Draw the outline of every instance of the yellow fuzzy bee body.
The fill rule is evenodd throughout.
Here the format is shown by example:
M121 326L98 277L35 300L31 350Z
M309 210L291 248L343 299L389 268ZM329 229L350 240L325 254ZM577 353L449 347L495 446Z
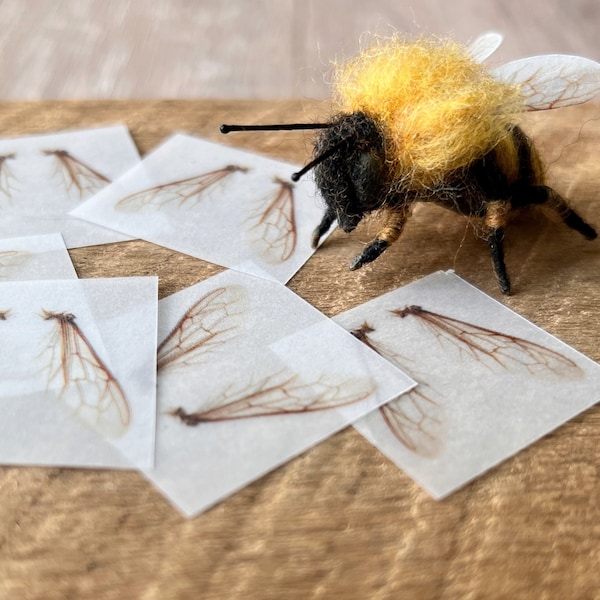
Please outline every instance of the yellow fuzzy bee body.
M424 39L410 43L395 36L371 47L336 69L334 84L334 103L341 114L363 113L378 123L385 140L385 151L394 179L410 179L410 188L429 187L445 177L448 172L467 167L507 137L512 115L523 109L523 102L517 86L494 79L482 65L473 59L464 46L451 42Z
M293 178L313 169L316 183L325 202L325 213L311 240L314 247L335 222L349 234L368 213L381 212L385 218L381 231L349 265L354 270L378 258L399 236L416 202L433 202L466 216L489 245L494 269L502 292L510 293L510 281L505 267L503 246L504 230L511 212L527 205L544 205L556 211L565 223L589 239L596 238L596 231L579 216L556 191L546 185L541 162L532 143L514 121L521 111L553 108L586 101L600 91L600 63L578 57L551 55L523 59L489 71L480 62L495 50L502 37L488 33L467 47L452 42L422 39L411 43L395 37L379 41L336 69L334 80L334 115L328 123L311 125L265 126L222 126L222 132L238 129L320 128L315 143L313 160Z

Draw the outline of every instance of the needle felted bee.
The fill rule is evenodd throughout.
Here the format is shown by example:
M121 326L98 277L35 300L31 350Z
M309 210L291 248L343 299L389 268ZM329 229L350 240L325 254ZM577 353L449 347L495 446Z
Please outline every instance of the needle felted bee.
M315 181L326 203L324 216L312 235L314 248L335 221L349 234L368 213L378 212L384 215L383 227L350 264L350 269L357 269L379 257L399 236L416 202L431 202L465 215L480 236L487 240L501 292L510 294L510 283L504 260L504 231L512 212L528 205L544 205L557 213L564 223L590 240L597 237L596 231L580 217L556 191L546 185L541 161L530 139L514 121L517 114L525 110L549 109L585 102L600 92L600 64L585 58L561 55L539 56L518 60L488 71L480 63L497 49L502 39L498 34L484 34L468 47L450 41L421 39L410 43L395 36L380 41L335 70L335 101L338 113L327 123L220 127L223 133L242 130L322 129L315 142L313 160L291 178L295 180L313 168Z

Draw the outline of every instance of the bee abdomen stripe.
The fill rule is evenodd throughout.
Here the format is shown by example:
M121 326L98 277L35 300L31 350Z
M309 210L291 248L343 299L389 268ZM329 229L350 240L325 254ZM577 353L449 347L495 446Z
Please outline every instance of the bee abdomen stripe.
M389 226L382 229L377 235L377 239L382 242L386 242L388 245L396 241L399 237L402 231L402 227L396 226L397 227Z
M506 226L511 208L510 202L506 201L495 201L489 203L486 208L485 225L493 229L499 229Z

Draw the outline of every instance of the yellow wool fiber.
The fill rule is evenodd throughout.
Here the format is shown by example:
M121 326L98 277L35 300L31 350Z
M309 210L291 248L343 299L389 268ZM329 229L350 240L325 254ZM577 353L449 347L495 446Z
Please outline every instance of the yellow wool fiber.
M409 43L397 37L380 40L346 63L337 67L334 83L338 111L351 113L361 111L375 120L382 129L387 145L386 151L392 176L414 187L428 187L441 181L451 171L468 166L496 146L507 134L515 113L523 109L518 87L494 80L482 65L471 58L464 46L450 41L420 39Z

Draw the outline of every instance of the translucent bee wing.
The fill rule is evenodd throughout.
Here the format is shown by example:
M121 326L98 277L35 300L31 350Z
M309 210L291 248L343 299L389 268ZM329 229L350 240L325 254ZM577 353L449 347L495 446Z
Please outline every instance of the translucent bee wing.
M135 211L148 208L159 209L170 206L180 208L187 204L195 205L201 201L205 192L227 177L237 172L247 172L247 168L231 165L226 167L191 177L151 187L127 196L116 203L115 208L121 211Z
M59 398L77 418L107 437L120 437L126 430L130 421L130 408L121 386L100 358L75 321L73 314L44 311L43 315L45 320L53 320L56 324L56 329L49 345L50 359L48 383L50 387L56 380L61 386Z
M250 234L255 237L254 241L266 259L281 262L286 261L294 252L297 240L297 236L294 207L294 184L276 178L277 189L266 200L266 208L262 203L251 217Z
M494 78L519 86L526 105L529 110L543 110L557 108L582 103L594 98L600 91L600 63L582 57L565 55L543 55L516 60L491 70L491 74Z
M444 446L446 424L441 407L426 394L428 386L420 382L419 387L380 407L379 411L388 427L401 444L414 453L427 458L433 458L439 455Z
M365 378L342 378L331 375L323 375L313 380L302 379L299 374L284 370L238 389L228 388L210 409L189 413L180 408L174 410L169 413L179 418L187 425L196 425L202 422L310 412L335 408L363 400L374 392L375 385L372 380Z
M404 309L392 311L396 315L403 317L410 315L416 316L434 333L441 343L445 342L458 350L461 356L471 357L492 369L521 370L533 376L575 379L582 377L584 373L575 362L559 352L522 338L482 327L426 310L416 306L409 306Z
M237 317L241 314L245 297L245 290L240 286L229 286L216 289L207 294L190 307L157 349L157 367L159 371L167 367L182 366L201 362L206 354L219 345L224 343L235 335L238 327Z
M477 38L467 46L467 51L476 62L482 62L494 53L502 43L504 38L500 33L494 32L488 32L483 34Z

